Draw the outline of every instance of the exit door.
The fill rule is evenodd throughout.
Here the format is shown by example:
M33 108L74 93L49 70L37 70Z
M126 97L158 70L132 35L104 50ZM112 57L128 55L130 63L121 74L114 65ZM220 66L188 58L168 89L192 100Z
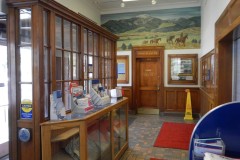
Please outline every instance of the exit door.
M158 114L164 110L163 103L164 97L163 99L164 91L164 46L137 46L132 48L132 65L133 71L132 69L133 76L132 74L133 80L133 103L134 109L137 113L148 114Z
M141 59L137 59L137 74L138 72L137 76L137 91L138 99L137 103L138 109L138 113L144 112L146 113L150 113L154 114L154 113L158 114L161 100L160 93L160 67L160 59L158 58L139 58Z

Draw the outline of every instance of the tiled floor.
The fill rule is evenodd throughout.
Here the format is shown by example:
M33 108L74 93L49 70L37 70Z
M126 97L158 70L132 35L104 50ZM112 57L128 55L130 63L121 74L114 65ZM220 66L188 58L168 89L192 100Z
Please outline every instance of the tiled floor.
M188 151L184 150L153 147L153 145L161 127L164 121L165 122L173 122L192 123L196 123L197 121L198 120L190 121L185 121L183 120L183 116L170 116L148 115L143 115L137 114L139 115L129 115L129 121L132 122L129 126L129 147L121 159L122 160L148 160L151 158L159 158L167 160L188 160Z

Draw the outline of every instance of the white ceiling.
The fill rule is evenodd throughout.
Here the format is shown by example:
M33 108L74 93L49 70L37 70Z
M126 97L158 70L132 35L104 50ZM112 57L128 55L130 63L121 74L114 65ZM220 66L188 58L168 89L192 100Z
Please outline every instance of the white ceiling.
M163 9L174 8L190 7L195 6L201 6L201 2L204 0L156 0L157 3L154 5L151 4L152 0L141 0L126 2L124 2L126 7L122 8L121 5L122 0L91 0L95 6L96 4L97 8L99 8L101 14L119 13L126 12L140 11L151 10Z

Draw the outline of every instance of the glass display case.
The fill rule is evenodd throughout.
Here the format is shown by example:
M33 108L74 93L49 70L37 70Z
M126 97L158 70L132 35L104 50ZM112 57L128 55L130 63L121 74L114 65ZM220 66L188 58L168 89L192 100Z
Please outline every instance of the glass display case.
M113 120L114 142L114 155L116 156L121 149L127 141L126 132L126 108L118 108L120 109L115 109L113 112Z
M68 114L65 120L55 120L45 122L41 124L42 155L42 159L47 160L55 159L59 160L64 159L64 160L68 159L99 160L104 160L119 159L128 147L128 123L127 119L128 115L128 98L123 98L114 103L100 107L96 107L92 110L86 113L76 114Z
M28 160L38 160L42 159L41 152L40 124L50 119L50 94L57 90L62 90L62 99L67 113L71 112L71 106L69 84L73 82L84 87L87 94L90 88L90 82L95 79L99 79L106 89L111 89L116 87L116 46L117 36L104 29L94 22L82 15L73 11L54 0L6 0L8 7L8 21L7 26L9 33L7 40L8 48L8 54L10 58L9 65L9 95L9 114L11 118L10 127L11 133L9 137L9 146L11 151L9 154L9 159ZM31 137L28 142L24 142L18 139L18 131L23 128L29 130ZM68 130L65 125L62 129L53 129L53 135L60 135L65 129ZM60 142L50 142L54 145L59 146Z

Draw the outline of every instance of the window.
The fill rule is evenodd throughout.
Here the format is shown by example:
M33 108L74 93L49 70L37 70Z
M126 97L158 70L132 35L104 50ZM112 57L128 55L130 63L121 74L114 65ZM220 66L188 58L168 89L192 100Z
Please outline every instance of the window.
M27 8L23 9L19 9L19 28L18 32L19 36L18 43L17 55L16 56L18 61L17 64L19 71L17 77L17 87L19 88L18 99L19 102L16 104L22 104L27 103L32 104L32 100L33 98L32 94L33 87L32 80L33 76L32 65L32 57L33 59L32 50L32 45L31 22L32 24L31 15L31 8ZM24 107L24 105L21 105L20 112L20 119L32 119L32 108L30 104L28 107Z
M49 30L49 12L47 11L43 11L43 39L44 43L43 54L43 63L44 71L43 69L44 83L44 118L49 118L50 103L50 99L49 95L51 94L50 88L51 90L51 83L50 68L50 53Z
M91 80L95 79L99 79L99 50L98 46L99 42L99 37L97 33L95 33L92 31L85 28L84 31L84 89L88 94L91 86Z
M61 17L57 16L55 22L55 26L56 26L55 30L56 40L55 44L56 49L55 58L56 65L55 70L56 86L56 90L62 90L62 96L64 104L65 104L66 110L70 110L71 108L71 99L69 89L70 82L74 81L80 85L81 84L80 63L79 37L79 32L78 25L72 22Z
M102 76L102 85L106 88L108 89L111 88L113 82L112 81L113 76L112 75L112 70L115 70L111 67L113 67L112 62L113 64L112 50L113 52L113 46L111 42L111 41L104 37L103 40L103 44L101 58L101 66L102 70L101 68Z

